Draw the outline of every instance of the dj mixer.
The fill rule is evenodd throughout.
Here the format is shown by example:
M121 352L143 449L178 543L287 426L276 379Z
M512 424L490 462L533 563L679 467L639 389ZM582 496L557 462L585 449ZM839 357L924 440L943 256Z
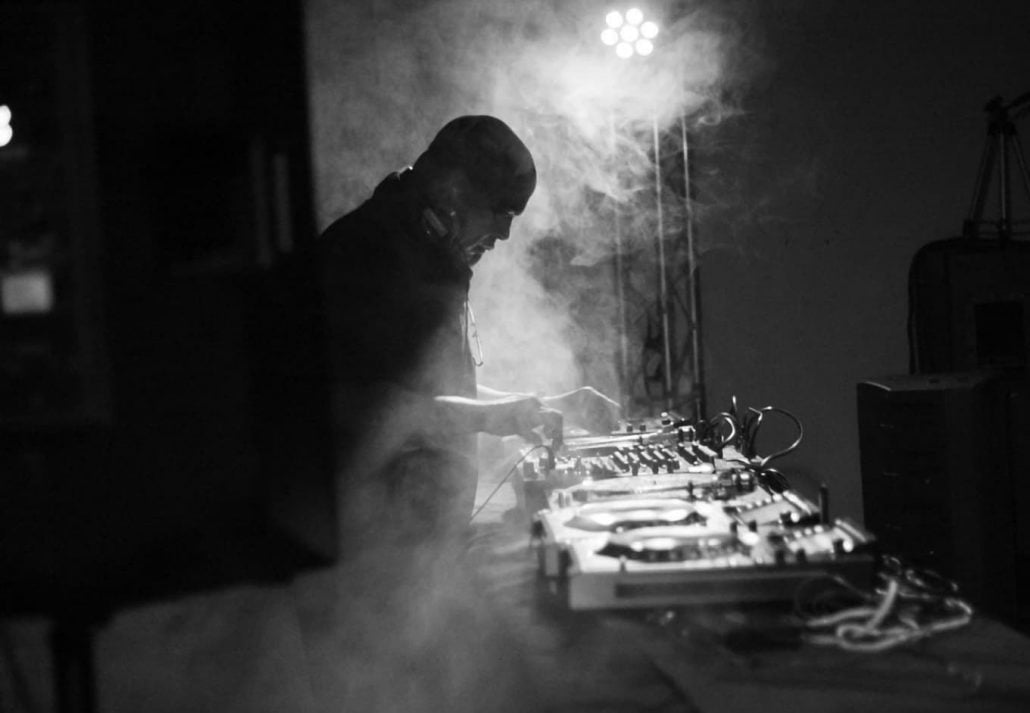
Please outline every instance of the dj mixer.
M876 561L875 539L850 519L830 519L824 489L817 505L789 486L785 477L752 452L751 444L740 437L744 429L717 429L663 413L659 417L626 422L609 435L570 437L554 448L536 449L526 454L521 473L525 505L533 514L533 539L541 573L572 609L633 608L722 603L790 601L803 584L824 577L843 578L863 587L873 578Z

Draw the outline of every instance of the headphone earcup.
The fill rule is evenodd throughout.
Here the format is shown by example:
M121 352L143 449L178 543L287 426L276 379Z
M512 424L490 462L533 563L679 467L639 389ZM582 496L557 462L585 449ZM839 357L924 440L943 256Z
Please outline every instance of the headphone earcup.
M436 211L431 208L426 208L423 212L423 216L427 224L433 232L441 238L446 237L452 233L453 227L454 212L450 212L442 218Z

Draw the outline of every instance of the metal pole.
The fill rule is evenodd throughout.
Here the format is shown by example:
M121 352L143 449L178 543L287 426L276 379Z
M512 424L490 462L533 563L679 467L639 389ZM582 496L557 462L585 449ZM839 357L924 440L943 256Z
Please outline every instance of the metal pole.
M665 406L666 410L672 410L674 403L672 371L671 324L669 313L669 292L667 276L667 265L665 244L660 140L657 114L653 119L654 163L656 198L656 242L657 246L659 290L658 303L662 332L663 364L663 386Z
M976 178L973 197L964 228L964 236L968 238L978 237L986 199L993 169L994 159L997 144L992 132L990 130L985 141Z
M706 407L706 398L701 335L700 282L697 251L693 226L693 208L691 200L691 188L690 157L686 119L682 114L680 118L681 136L681 146L684 175L684 226L687 248L687 261L689 296L689 312L691 336L693 392L696 412L692 415L697 419L705 419Z
M1017 161L1026 195L1030 198L1030 176L1019 137L1014 128L1009 141Z
M1009 125L1007 119L1007 115L1003 114L998 133L999 159L999 197L1000 201L999 236L1002 241L1007 241L1010 236L1010 224L1009 207L1010 199L1008 149Z
M625 258L619 202L619 198L617 194L613 202L614 242L615 256L614 266L617 307L618 352L617 356L618 362L619 401L625 411L629 409L629 400L628 336L625 288ZM615 115L613 111L610 126L611 149L614 166L618 167L618 138ZM617 174L615 180L618 185L619 179Z

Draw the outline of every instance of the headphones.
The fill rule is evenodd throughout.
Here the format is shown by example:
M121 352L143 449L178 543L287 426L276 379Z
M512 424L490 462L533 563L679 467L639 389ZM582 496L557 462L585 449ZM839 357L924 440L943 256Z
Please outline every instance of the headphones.
M423 211L422 215L426 223L436 236L443 238L447 237L453 230L453 213L447 216L450 225L447 225L434 209L426 207Z
M438 209L428 207L423 210L422 215L426 224L434 236L440 239L448 239L453 241L456 236L457 211L450 209L443 209L445 213Z
M422 212L422 217L427 228L427 237L451 253L455 258L463 263L467 261L464 248L457 242L458 234L456 229L457 211L447 209L442 214L440 210L427 207Z

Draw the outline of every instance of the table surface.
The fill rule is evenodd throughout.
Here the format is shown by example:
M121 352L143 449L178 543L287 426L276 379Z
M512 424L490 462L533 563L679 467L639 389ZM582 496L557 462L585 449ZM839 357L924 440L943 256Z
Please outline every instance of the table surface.
M476 519L469 560L513 644L524 658L542 709L606 711L696 711L729 713L791 709L795 713L837 711L1030 711L1030 638L990 618L976 615L968 626L880 653L859 653L805 643L779 635L791 614L783 608L696 607L655 612L631 611L573 612L549 592L531 547L528 522L510 488L503 487ZM481 499L494 489L483 483Z
M484 587L530 665L547 710L614 710L755 712L772 710L811 711L1016 711L1030 710L1030 639L995 621L978 616L966 627L881 653L858 653L785 639L776 634L789 613L776 609L713 607L669 610L662 612L571 612L543 586L527 538L515 523L478 525L470 555Z
M529 524L510 486L504 485L476 518L470 534L450 543L375 539L373 548L350 545L338 565L304 573L287 584L242 586L120 610L96 632L97 674L101 713L179 713L184 710L226 713L334 713L357 710L367 713L531 713L536 711L610 713L625 711L740 713L755 711L878 711L1030 711L1030 640L997 622L979 615L966 627L884 653L862 654L783 641L772 635L783 614L770 610L710 607L660 611L574 612L551 594L530 545ZM51 710L44 699L48 685L45 622L9 622L2 627L5 662L26 679L33 710ZM483 480L480 501L497 486Z

